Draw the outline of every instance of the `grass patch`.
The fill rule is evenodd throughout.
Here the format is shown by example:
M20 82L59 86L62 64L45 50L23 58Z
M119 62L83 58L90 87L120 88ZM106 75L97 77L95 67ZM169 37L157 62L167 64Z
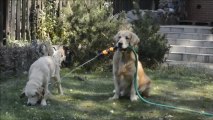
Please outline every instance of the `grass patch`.
M110 73L81 73L79 74L73 74L63 79L62 84L65 95L63 96L58 95L56 89L50 86L50 90L53 95L48 101L48 105L46 107L36 106L26 106L26 99L19 99L20 94L27 81L27 75L22 75L10 77L5 77L0 79L1 98L0 99L0 119L3 120L72 120L101 120L99 119L108 120L211 120L212 118L204 116L198 114L194 114L182 111L161 108L146 104L140 101L131 103L129 99L122 99L114 101L108 101L108 98L112 96L113 87L112 74ZM161 68L157 70L146 70L147 74L151 77L153 82L150 100L158 103L162 103L187 108L194 109L200 111L204 111L213 113L213 77L202 70L194 69L190 69L182 67L172 67L168 68ZM82 76L86 78L84 81L74 78L73 75ZM69 72L68 68L61 71L62 76Z

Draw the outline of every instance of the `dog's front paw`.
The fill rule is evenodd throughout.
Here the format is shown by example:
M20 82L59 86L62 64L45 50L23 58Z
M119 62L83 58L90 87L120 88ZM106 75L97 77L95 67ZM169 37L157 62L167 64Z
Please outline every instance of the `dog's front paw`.
M109 100L115 100L119 99L119 96L115 94L114 96L109 98Z
M41 106L46 106L47 105L46 100L42 99L41 104Z
M138 96L136 95L132 96L131 95L130 100L133 101L131 102L136 101L138 100Z

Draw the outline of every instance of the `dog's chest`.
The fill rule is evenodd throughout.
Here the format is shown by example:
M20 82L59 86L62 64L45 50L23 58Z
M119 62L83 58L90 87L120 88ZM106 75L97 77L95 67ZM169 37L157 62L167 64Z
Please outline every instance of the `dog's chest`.
M126 78L132 77L134 72L135 72L135 70L134 65L130 62L124 62L122 61L118 64L120 64L118 70L119 75L124 76Z

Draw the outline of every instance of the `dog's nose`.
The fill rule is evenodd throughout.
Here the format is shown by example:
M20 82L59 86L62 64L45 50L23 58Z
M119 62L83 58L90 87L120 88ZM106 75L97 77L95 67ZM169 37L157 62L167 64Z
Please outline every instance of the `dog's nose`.
M122 48L123 43L118 43L118 48Z
M27 103L28 106L31 106L31 103Z

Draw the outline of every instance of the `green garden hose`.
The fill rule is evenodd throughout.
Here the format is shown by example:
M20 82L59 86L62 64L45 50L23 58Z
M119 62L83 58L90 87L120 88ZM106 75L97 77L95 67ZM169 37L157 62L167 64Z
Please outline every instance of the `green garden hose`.
M134 54L136 59L135 61L136 73L135 71L133 82L134 80L134 87L137 94L141 101L145 102L146 103L160 107L174 109L185 111L193 113L197 113L199 114L208 116L213 117L213 114L212 113L202 112L194 110L183 108L178 107L170 105L161 104L159 103L151 102L142 97L137 87L138 86L137 83L138 85L137 80L137 73L138 69L137 71L138 65L138 59L137 54L134 48L132 47L128 47L128 49L132 51Z

